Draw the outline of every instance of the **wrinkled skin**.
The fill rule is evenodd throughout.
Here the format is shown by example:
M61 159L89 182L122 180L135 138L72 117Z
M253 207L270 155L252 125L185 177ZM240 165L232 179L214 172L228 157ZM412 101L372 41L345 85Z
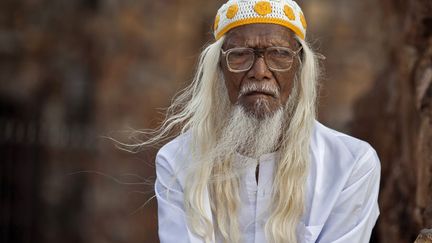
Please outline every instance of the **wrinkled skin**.
M255 62L250 70L240 73L234 73L228 70L225 56L221 55L220 61L220 65L224 78L230 101L233 105L239 105L243 107L247 113L260 119L269 116L280 108L285 105L291 93L292 88L295 75L299 67L299 59L295 58L290 70L281 72L271 71L266 64L263 57L256 57ZM294 32L287 28L276 24L249 24L234 28L227 33L222 49L227 50L236 47L265 48L272 46L279 46L291 48L293 51L300 49L300 44L296 41ZM269 85L271 85L279 90L279 95L272 95L261 92L250 92L240 96L240 91L242 86L251 82L265 82Z

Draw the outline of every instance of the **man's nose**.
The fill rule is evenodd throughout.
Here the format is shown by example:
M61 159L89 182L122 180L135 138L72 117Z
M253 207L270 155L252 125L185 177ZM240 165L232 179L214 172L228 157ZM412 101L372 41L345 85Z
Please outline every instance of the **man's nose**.
M249 71L248 74L248 78L250 79L254 79L258 81L260 81L270 79L272 78L272 73L269 69L263 57L261 56L257 56L253 65Z

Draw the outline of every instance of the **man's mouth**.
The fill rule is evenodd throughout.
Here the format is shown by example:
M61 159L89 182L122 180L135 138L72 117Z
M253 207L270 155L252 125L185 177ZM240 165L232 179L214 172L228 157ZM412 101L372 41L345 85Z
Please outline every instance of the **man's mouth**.
M276 86L266 83L248 83L241 87L239 97L245 96L243 97L254 96L266 96L274 98L277 98L279 95L278 89Z
M244 96L252 96L259 95L272 96L270 97L276 98L276 95L274 93L263 91L251 91L246 93L245 92Z

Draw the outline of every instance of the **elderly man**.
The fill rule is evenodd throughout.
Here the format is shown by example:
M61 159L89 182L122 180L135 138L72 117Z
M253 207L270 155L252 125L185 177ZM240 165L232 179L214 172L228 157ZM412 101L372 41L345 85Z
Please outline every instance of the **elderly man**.
M165 121L155 137L143 144L148 144L166 137L173 128L180 128L180 135L161 148L156 158L157 179L155 185L158 204L159 237L162 243L211 242L350 242L368 242L379 213L377 201L380 173L380 165L375 150L367 143L327 128L315 120L315 106L318 69L315 55L305 41L306 20L299 6L293 0L230 0L218 10L214 25L215 42L209 45L202 53L196 75L192 83L171 105Z

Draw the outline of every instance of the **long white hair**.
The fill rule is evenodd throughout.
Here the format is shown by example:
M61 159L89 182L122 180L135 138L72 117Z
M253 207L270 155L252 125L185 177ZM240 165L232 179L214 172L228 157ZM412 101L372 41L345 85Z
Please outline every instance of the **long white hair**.
M184 89L167 110L167 115L160 128L156 130L152 138L140 144L140 146L149 145L164 139L176 128L181 128L180 133L190 132L190 148L193 160L184 162L188 164L188 173L193 173L193 176L188 176L184 190L184 204L188 220L189 228L207 242L211 242L217 230L225 242L241 242L238 219L231 215L238 215L240 199L238 175L233 167L232 154L223 155L215 151L224 128L229 111L225 108L230 107L228 96L219 65L220 51L224 41L223 37L205 48L200 56L197 70L192 82L188 87ZM318 68L316 56L305 41L296 38L303 48L299 71L296 76L293 90L289 100L293 101L289 107L289 122L283 124L279 150L280 158L277 162L273 184L271 205L269 209L270 215L265 225L266 238L271 242L297 242L296 229L304 210L305 196L305 185L308 171L309 159L309 145L315 117ZM212 212L215 217L212 221L206 213L205 201L209 195Z

